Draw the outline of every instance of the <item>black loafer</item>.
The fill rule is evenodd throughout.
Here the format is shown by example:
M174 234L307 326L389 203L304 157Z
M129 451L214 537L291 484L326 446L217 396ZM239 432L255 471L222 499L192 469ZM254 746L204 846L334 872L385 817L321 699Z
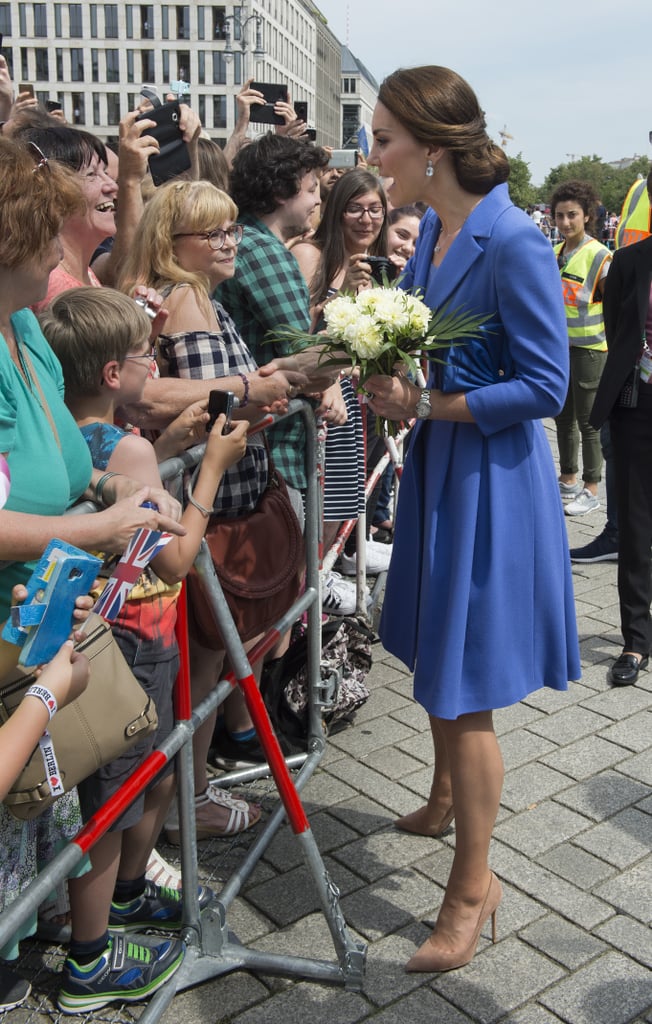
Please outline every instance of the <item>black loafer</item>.
M639 658L634 654L623 653L615 662L611 669L610 675L612 683L617 686L621 686L634 685L638 678L639 672L644 670L648 667L649 657L644 655Z

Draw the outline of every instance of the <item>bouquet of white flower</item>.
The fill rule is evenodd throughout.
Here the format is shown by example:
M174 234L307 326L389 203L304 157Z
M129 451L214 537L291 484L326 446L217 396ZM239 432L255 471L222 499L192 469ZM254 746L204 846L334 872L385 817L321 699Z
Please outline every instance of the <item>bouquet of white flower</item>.
M298 351L311 344L321 347L320 365L358 368L361 384L359 391L364 394L364 380L375 374L392 375L399 364L406 373L415 376L418 367L417 360L420 354L437 361L433 353L438 349L447 348L452 344L463 344L462 339L476 336L479 328L486 318L449 310L447 306L434 313L418 296L396 287L375 286L355 294L341 294L324 304L323 315L326 326L325 334L313 335L287 327L278 329L267 339L289 342L293 351ZM394 435L395 425L378 417L378 427Z

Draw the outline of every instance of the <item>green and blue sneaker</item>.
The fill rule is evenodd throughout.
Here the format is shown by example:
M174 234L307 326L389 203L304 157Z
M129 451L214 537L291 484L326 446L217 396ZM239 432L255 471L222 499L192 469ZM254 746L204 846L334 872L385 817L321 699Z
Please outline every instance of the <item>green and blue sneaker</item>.
M116 1001L123 1002L135 1002L148 997L164 984L181 965L185 952L185 944L177 938L162 939L160 943L146 946L135 943L119 935L112 935L106 949L97 960L87 966L78 965L71 957L65 961L62 974L62 985L58 998L58 1006L63 1013L74 1014L95 1010Z
M161 887L148 880L142 895L133 900L123 903L113 901L110 908L109 930L122 933L148 929L180 930L182 923L182 891L167 887ZM209 887L199 886L199 908L200 912L212 903L215 894Z

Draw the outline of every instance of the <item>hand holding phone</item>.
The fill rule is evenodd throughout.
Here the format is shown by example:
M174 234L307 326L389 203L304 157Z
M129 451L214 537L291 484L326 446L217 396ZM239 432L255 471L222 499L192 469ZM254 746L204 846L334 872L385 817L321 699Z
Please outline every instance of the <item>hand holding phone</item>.
M155 122L155 127L146 129L144 134L152 137L159 143L159 152L149 157L149 167L153 182L157 186L189 169L192 163L187 145L184 141L180 124L180 114L178 100L147 111L137 117L136 121L150 120Z
M226 418L226 422L223 430L223 434L228 433L231 427L231 420L233 409L238 406L239 401L233 392L229 391L212 390L209 394L208 408L209 420L206 426L206 432L210 433L219 415L224 414Z

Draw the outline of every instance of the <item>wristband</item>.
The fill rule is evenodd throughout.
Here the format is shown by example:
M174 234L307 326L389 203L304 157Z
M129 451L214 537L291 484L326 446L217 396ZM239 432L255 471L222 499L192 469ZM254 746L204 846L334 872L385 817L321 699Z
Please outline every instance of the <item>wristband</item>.
M244 392L242 400L240 402L240 408L247 406L249 402L249 397L250 383L247 377L244 373L240 372L237 375L241 378L244 388Z
M113 472L108 472L100 477L95 486L95 490L97 503L106 506L106 504L103 499L103 494L106 483L112 478L120 474Z
M32 685L25 691L24 697L31 696L40 699L48 711L50 721L58 709L58 704L55 695L47 688L37 683Z
M209 519L212 513L212 509L208 509L195 500L192 490L192 482L190 482L187 489L187 496L188 502L202 514L204 518Z

